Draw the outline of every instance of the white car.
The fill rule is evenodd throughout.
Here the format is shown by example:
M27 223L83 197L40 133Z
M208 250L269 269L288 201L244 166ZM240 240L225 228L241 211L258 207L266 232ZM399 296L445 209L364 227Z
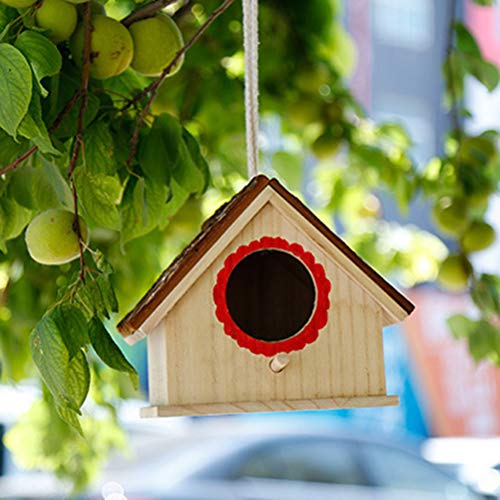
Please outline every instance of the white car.
M330 499L353 500L477 500L489 498L475 492L440 467L423 459L419 453L386 440L347 435L327 430L311 431L277 424L267 425L265 419L254 421L252 429L238 424L238 419L227 419L226 427L211 433L197 432L195 423L191 435L155 456L137 463L134 467L108 470L105 479L122 484L127 499L230 500L317 500Z

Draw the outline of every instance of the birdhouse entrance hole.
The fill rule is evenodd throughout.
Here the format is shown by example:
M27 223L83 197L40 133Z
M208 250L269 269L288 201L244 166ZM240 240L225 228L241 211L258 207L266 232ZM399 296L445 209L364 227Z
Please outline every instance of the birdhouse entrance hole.
M297 334L306 324L313 313L316 296L315 286L310 273L298 258L284 251L272 249L253 252L239 262L230 274L226 289L226 301L229 313L235 322L245 333L258 340L269 342L281 341Z
M297 243L289 242L283 238L265 236L239 248L225 258L224 265L217 275L216 283L213 289L213 296L216 308L215 313L217 318L224 326L224 333L231 337L243 348L249 349L253 353L272 357L277 354L300 350L317 339L320 329L326 325L328 318L330 283L326 276L323 266L315 260L314 255Z

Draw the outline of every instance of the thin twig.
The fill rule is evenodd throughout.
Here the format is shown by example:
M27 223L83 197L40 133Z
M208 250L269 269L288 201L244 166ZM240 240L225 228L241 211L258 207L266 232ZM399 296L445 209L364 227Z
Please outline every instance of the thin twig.
M84 117L87 108L88 100L88 85L90 73L91 51L91 35L92 29L90 13L90 5L87 1L83 6L84 12L83 16L85 29L84 37L83 72L80 90L80 107L77 122L77 132L74 143L68 171L68 179L71 185L74 213L74 219L73 226L78 238L79 245L80 267L80 279L85 284L85 270L84 249L79 218L78 203L78 197L74 177L74 172L76 164L83 147L83 139Z
M153 2L148 4L134 12L133 12L122 20L121 23L127 27L136 21L154 16L158 12L163 9L167 6L179 0L157 0Z
M62 111L58 115L49 129L49 133L55 132L59 127L66 116L71 110L75 106L79 99L81 94L81 90L79 87L74 93L70 100L66 104Z
M1 176L16 168L20 164L25 160L31 156L38 148L38 146L34 145L28 150L7 166L0 170L0 176Z
M192 5L191 0L185 0L184 4L175 12L174 17L177 21L178 20L189 13L192 9Z
M138 119L130 142L131 146L130 153L126 163L128 169L129 168L137 150L140 128L149 112L152 103L161 85L183 56L199 39L210 25L235 1L233 0L226 0L216 9L215 9L187 43L178 51L173 59L157 79L135 96L128 104L121 109L123 111L136 104L144 96L149 95L149 98Z

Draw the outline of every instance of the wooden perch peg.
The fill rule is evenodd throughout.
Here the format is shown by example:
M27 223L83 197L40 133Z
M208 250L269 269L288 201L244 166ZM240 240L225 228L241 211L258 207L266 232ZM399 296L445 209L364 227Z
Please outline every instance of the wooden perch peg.
M272 358L269 364L270 369L275 373L278 373L282 371L286 368L290 361L290 358L288 354L284 353L280 353L278 354Z

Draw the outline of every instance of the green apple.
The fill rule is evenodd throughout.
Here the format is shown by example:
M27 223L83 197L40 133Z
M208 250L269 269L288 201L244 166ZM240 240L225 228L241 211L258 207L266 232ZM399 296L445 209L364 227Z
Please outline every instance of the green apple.
M41 4L37 9L35 15L35 19L38 27L49 31L48 36L55 44L69 39L76 27L77 21L77 11L74 5L64 0L43 0Z
M463 255L449 255L441 264L438 276L438 281L442 287L451 291L457 292L465 290L467 286L469 278L472 272L472 267L469 261Z
M173 60L178 51L182 48L184 44L182 34L173 19L164 13L160 13L153 17L137 21L130 25L129 29L133 39L134 47L134 55L131 66L136 71L147 76L158 76ZM182 57L169 74L173 76L180 68L184 58Z
M97 15L92 18L92 23L93 29L91 35L91 56L90 75L96 79L104 79L121 74L128 68L132 60L134 52L134 47L132 39L127 29L119 22L109 17L101 15ZM77 28L71 40L70 47L72 55L77 65L81 67L83 64L84 40L85 30L82 23Z
M326 131L321 135L312 143L311 147L312 151L317 158L321 160L323 159L327 159L335 154L338 150L341 143L341 139L330 132Z
M432 215L436 224L443 233L454 236L459 236L464 232L468 225L467 212L465 203L459 199L452 199L448 197L442 197L433 208Z
M489 224L483 221L473 221L466 230L462 238L462 246L465 252L470 252L481 251L492 245L496 237L495 229Z
M79 254L79 244L78 237L74 229L74 223L75 217L72 212L60 209L50 209L41 213L32 220L28 226L25 236L26 243L30 256L37 262L47 265L58 265L66 263L78 258ZM88 244L89 233L87 225L83 218L79 216L79 223L83 241Z
M330 72L327 66L322 63L314 65L302 65L298 70L294 80L297 88L303 92L316 94L322 86L329 83L330 79Z
M319 120L320 118L320 106L318 101L302 95L298 100L292 103L287 107L286 116L293 126L298 127L298 128L306 126Z

